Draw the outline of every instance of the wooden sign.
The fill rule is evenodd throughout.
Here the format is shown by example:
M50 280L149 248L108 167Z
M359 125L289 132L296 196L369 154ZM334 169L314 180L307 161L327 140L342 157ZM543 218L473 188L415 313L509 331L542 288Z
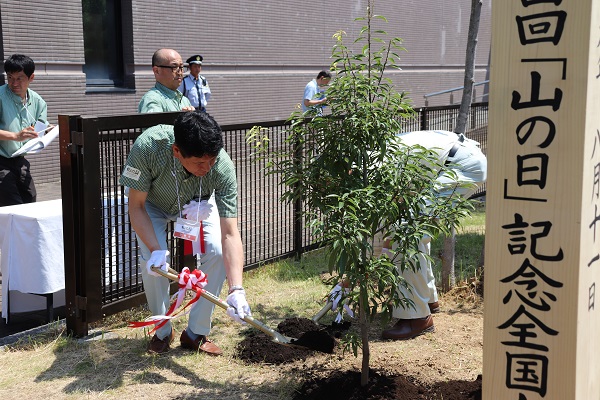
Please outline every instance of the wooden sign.
M597 300L600 288L600 0L503 0L492 2L492 29L486 226L483 398L487 400L532 400L536 399L571 400L600 399L600 304Z

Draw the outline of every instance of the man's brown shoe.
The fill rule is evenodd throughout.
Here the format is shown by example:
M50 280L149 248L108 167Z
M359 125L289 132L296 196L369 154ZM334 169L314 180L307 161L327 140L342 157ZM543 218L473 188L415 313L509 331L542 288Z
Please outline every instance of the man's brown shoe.
M170 344L173 342L175 335L173 328L172 329L171 334L163 339L159 339L156 334L152 338L147 348L147 352L150 354L162 354L168 352L170 348Z
M382 338L385 339L402 340L411 339L427 332L434 332L435 330L432 316L430 315L424 318L410 319L401 319L392 327L382 332Z
M210 355L217 356L222 355L222 350L205 336L200 334L196 340L192 340L184 329L180 338L181 347L197 351L202 351Z
M437 301L433 303L428 303L429 308L431 313L439 313L440 311L440 306L438 301Z

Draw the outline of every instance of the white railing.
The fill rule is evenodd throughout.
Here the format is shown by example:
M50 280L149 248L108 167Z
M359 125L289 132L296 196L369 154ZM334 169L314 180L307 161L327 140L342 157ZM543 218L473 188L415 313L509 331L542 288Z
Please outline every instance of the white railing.
M463 90L465 86L460 86L462 87L458 87L441 91L430 93L424 95L426 108L429 104L429 98L432 97L445 94L450 94L450 105L456 104L460 102L454 102L454 92ZM488 84L489 80L484 81L475 83L473 85L472 102L482 101L486 101L489 93L484 93L478 97L477 95L476 86Z

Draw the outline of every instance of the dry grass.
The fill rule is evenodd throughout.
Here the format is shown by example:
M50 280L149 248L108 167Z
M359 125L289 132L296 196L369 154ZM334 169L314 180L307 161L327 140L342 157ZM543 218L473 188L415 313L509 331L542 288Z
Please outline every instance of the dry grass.
M161 399L289 399L305 378L337 369L360 368L360 358L338 352L332 355L316 353L308 359L283 365L247 365L235 357L235 348L249 329L232 322L220 308L215 310L212 338L224 351L224 357L212 357L180 349L177 340L172 351L163 356L150 356L145 353L147 338L143 331L126 328L126 321L142 319L149 314L143 307L107 319L93 330L94 335L82 340L67 337L61 325L52 326L42 334L5 347L0 353L0 399L44 398L49 399L119 399L126 400L142 398ZM442 313L435 315L436 332L403 342L379 341L381 327L374 323L371 366L381 370L410 375L422 382L457 380L473 380L481 371L483 318L481 301L468 284L454 293L442 297ZM248 272L245 276L245 285L255 318L275 328L280 321L293 316L311 318L322 306L322 298L329 290L321 283L321 274L325 269L318 253L309 255L300 263L283 262ZM179 332L187 325L184 317L175 322L175 329ZM333 317L331 312L321 322L330 322Z

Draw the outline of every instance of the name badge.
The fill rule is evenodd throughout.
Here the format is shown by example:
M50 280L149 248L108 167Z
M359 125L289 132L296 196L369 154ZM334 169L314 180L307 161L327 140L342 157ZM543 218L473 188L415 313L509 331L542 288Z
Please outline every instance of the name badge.
M193 241L197 241L200 233L200 223L196 221L184 219L185 218L177 218L174 231L174 237L180 238L186 240Z

